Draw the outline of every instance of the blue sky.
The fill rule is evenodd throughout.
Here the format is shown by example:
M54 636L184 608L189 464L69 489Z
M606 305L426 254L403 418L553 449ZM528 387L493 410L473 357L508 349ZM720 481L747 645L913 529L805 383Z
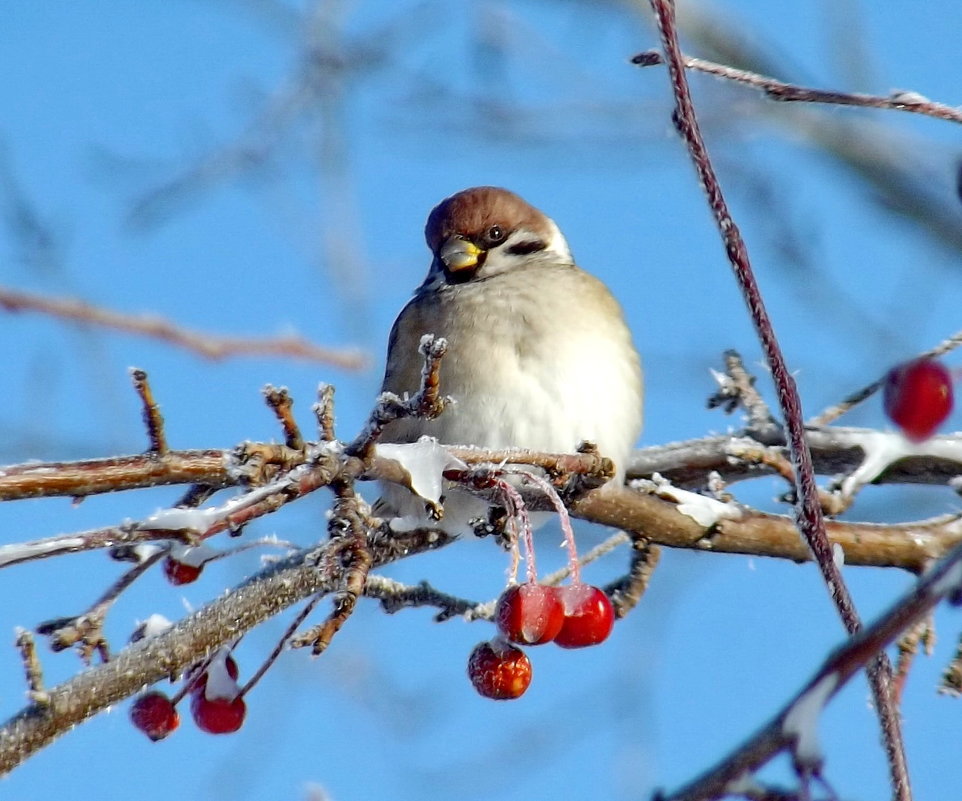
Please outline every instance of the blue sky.
M646 445L697 437L738 424L703 408L722 349L735 346L756 366L760 353L687 158L672 131L665 73L631 68L627 58L658 43L644 17L617 3L336 3L349 48L341 54L349 65L291 125L264 111L289 95L303 54L305 3L210 2L17 4L0 14L0 212L0 273L8 286L84 298L124 312L148 311L209 332L265 336L293 330L325 344L362 346L373 366L362 374L283 360L242 359L212 364L152 341L76 330L32 315L1 317L0 462L140 452L146 444L126 370L133 364L149 371L174 447L221 447L280 435L259 394L266 382L290 387L305 427L318 380L337 384L339 431L351 437L376 393L389 324L428 268L421 230L428 210L442 197L473 184L501 184L517 191L558 221L581 265L603 278L621 300L646 364ZM842 632L814 569L770 560L667 552L644 601L603 647L578 652L538 649L532 689L517 703L497 704L476 697L463 674L468 652L491 632L482 624L434 624L425 610L386 616L365 602L322 660L288 653L252 696L247 726L234 737L210 738L186 722L174 737L156 746L131 729L124 705L69 734L4 780L9 797L30 801L81 793L88 779L103 797L238 799L302 798L312 782L336 799L637 798L692 777L765 720L811 673ZM814 142L802 116L714 80L693 83L710 146L810 415L959 328L959 254L874 202L875 190ZM898 87L957 104L959 4L764 2L711 3L715 31L736 30L798 82L884 93ZM957 611L939 611L937 655L918 660L905 695L906 738L918 799L950 797L962 787L956 744L962 732L957 702L933 692L960 625ZM895 165L918 178L958 221L958 199L951 190L959 133L953 125L906 114L830 109L815 120L853 122L855 149L886 139ZM83 609L117 575L118 567L99 554L8 568L0 585L0 632ZM843 798L884 798L886 776L866 684L857 680L831 704L821 724L829 777ZM172 489L85 500L32 501L0 507L4 543L142 517L178 497ZM116 606L108 627L116 643L153 611L177 618L258 568L254 554L208 568L198 584L176 589L149 575ZM498 594L505 558L483 541L396 565L388 574L484 599ZM866 492L853 512L861 520L911 519L956 510L957 497L937 488ZM317 496L251 528L248 537L272 534L306 544L322 534L325 497ZM892 571L849 569L846 574L863 615L877 614L910 580ZM21 670L13 647L0 650L0 715L22 705ZM251 633L239 650L242 672L252 672L287 623L284 619ZM51 236L46 247L33 246L10 221L26 208ZM767 507L783 487L770 480L735 489L740 498ZM268 154L255 168L210 170L215 154ZM43 653L49 682L65 679L78 667L73 655ZM847 418L852 425L885 426L877 399ZM623 569L624 554L591 568L588 578L601 584ZM209 168L177 194L156 193L200 165ZM582 548L603 535L584 526ZM561 554L541 547L544 567Z

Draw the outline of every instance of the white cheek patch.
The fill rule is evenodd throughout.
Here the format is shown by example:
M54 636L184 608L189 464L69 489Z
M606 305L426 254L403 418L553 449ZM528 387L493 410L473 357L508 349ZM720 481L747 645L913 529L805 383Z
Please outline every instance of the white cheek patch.
M559 259L567 263L573 263L573 259L567 241L554 221L550 218L546 218L548 229L550 233L547 244L546 251L557 255Z

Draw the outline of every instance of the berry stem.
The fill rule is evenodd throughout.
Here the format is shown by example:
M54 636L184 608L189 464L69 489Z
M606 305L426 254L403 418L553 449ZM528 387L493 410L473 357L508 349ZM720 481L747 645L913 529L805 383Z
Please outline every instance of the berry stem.
M537 572L535 560L535 552L533 540L533 531L523 497L517 489L509 482L503 478L496 478L496 484L503 494L507 503L509 518L520 526L519 539L523 538L526 562L526 581L533 583L537 582Z
M314 609L324 595L319 593L311 598L290 624L276 644L271 653L246 683L239 690L238 697L243 698L259 681L280 655L291 638L304 621Z
M569 569L573 584L581 584L580 568L574 534L568 511L556 490L549 482L540 475L527 471L522 471L523 476L542 490L551 502L558 514L561 528L563 533L568 554Z

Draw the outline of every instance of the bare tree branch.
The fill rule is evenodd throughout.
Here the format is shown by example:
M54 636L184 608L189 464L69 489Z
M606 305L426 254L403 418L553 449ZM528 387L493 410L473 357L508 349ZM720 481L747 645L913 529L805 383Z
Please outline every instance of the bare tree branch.
M33 703L0 727L0 775L7 773L35 752L79 723L147 686L163 679L176 677L189 667L291 605L315 594L333 592L339 585L339 572L330 561L324 569L317 569L323 562L306 549L281 561L179 622L163 633L138 641L117 654L108 662L89 669L47 691L48 699L44 704ZM375 565L383 565L405 555L411 555L450 544L451 540L438 532L415 532L409 535L375 538L371 545Z
M849 633L857 632L862 624L838 565L833 560L832 547L827 535L810 452L805 439L801 406L796 385L785 361L752 270L747 249L738 228L729 211L701 134L691 97L675 23L673 0L650 0L656 16L676 105L673 121L689 151L720 233L731 265L765 353L785 421L791 457L795 472L797 524L813 553L828 590ZM890 694L892 671L886 655L881 652L869 667L868 673L883 733L895 795L902 801L908 801L911 797L900 719Z
M770 99L778 101L830 104L903 111L920 114L952 122L962 123L962 112L959 108L932 101L915 92L899 90L888 96L879 96L802 87L753 72L732 67L699 58L682 56L686 68L734 81L762 91ZM633 64L644 67L665 63L662 55L656 51L646 51L631 58Z
M37 312L59 319L151 338L192 351L203 357L216 360L240 356L255 357L291 358L330 364L347 370L359 370L367 365L367 357L356 349L336 349L313 344L302 338L293 336L266 338L224 337L186 329L156 315L129 315L98 307L81 300L66 298L56 298L0 287L0 308L10 312Z
M815 716L808 723L814 726L822 705L834 696L854 674L869 665L882 650L916 622L924 618L936 604L947 598L955 604L962 589L962 544L955 548L884 614L873 623L852 636L829 657L795 697L752 737L718 764L684 787L669 795L660 797L660 801L707 801L738 792L736 788L751 778L754 772L782 750L792 750L797 764L803 757L798 753L800 732L796 726L788 724L790 715L807 703ZM818 770L818 766L808 766L810 770Z

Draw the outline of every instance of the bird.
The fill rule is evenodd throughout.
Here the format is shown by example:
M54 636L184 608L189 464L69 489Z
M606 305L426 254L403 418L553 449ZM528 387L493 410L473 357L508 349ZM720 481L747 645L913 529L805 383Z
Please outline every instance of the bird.
M512 191L489 185L462 190L441 201L428 215L424 237L433 257L426 278L398 315L389 338L382 391L401 395L418 391L423 361L417 346L427 333L446 339L449 346L440 366L440 391L453 400L436 419L404 418L388 423L381 436L382 443L411 443L426 435L448 445L466 445L492 449L519 448L558 453L573 453L582 441L589 441L614 462L616 474L610 485L622 484L629 455L642 429L643 375L641 361L620 305L603 282L576 265L565 237L553 220ZM411 493L395 484L386 487L375 511L399 515L415 513Z

